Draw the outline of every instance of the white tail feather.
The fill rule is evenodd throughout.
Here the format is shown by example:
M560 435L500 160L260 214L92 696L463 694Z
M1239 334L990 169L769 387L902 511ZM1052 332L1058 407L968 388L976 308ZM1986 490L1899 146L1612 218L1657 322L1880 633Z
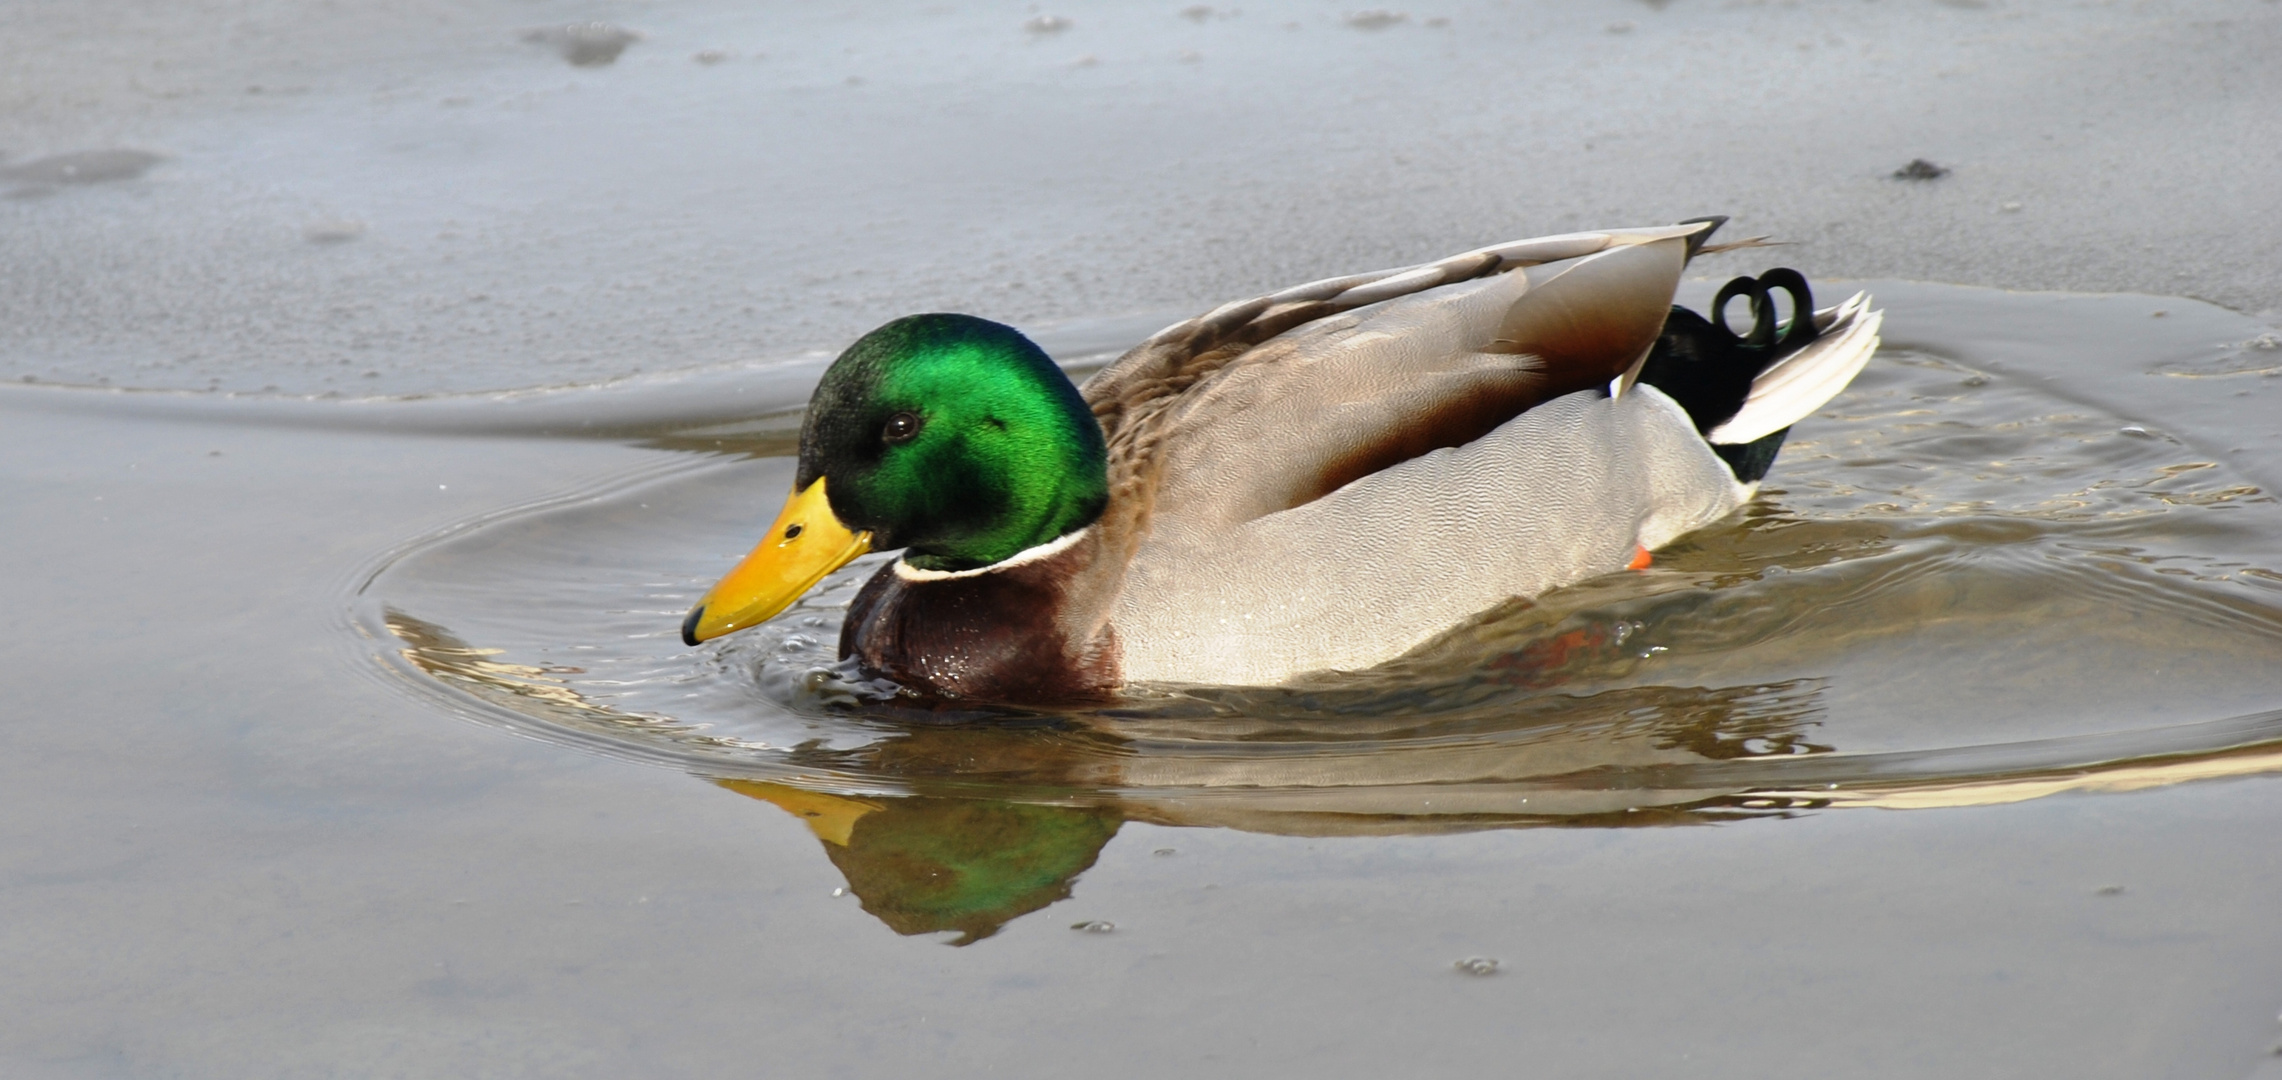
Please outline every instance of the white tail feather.
M1868 310L1869 296L1859 293L1830 312L1834 317L1817 340L1772 365L1754 379L1750 393L1738 413L1705 436L1710 443L1725 445L1750 443L1803 420L1841 392L1861 370L1879 345L1883 312Z

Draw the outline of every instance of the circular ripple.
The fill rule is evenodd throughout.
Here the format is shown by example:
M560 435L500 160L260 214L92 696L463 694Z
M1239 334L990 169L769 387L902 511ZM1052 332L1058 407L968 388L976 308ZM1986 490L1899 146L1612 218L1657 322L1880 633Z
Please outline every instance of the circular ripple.
M1889 349L1827 413L1800 425L1757 504L1659 555L1651 571L1614 575L1485 614L1382 669L1315 676L1280 688L1142 685L1114 707L1061 711L925 708L835 662L843 607L881 555L842 570L772 623L693 650L678 642L682 613L758 534L791 481L783 433L659 446L708 449L674 471L452 529L395 557L357 594L359 617L405 685L470 715L554 739L687 768L773 801L951 795L1115 810L1125 818L1299 832L1417 831L1557 821L1637 822L1773 814L1829 805L1929 806L2008 801L2068 790L2117 790L2282 768L2282 724L2272 671L2282 652L2282 509L2272 497L2171 438L1952 360ZM849 810L828 801L801 811L816 821Z

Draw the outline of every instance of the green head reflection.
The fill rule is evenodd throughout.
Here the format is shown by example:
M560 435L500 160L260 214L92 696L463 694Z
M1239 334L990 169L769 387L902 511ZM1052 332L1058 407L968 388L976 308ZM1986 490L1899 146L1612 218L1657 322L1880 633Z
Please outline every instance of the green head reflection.
M993 801L920 797L868 800L817 793L765 782L723 779L719 784L741 794L767 801L806 820L867 911L900 934L912 935L951 931L962 935L951 944L964 945L994 935L1006 922L1069 897L1075 877L1092 866L1102 849L1123 822L1113 811Z

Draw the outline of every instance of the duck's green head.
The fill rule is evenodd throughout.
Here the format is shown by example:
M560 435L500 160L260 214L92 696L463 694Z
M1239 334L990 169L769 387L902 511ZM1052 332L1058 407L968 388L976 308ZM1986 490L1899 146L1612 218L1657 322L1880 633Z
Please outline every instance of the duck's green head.
M1099 516L1106 499L1106 453L1101 429L1071 382L1036 345L1010 327L970 316L931 313L898 319L856 341L828 370L812 399L802 432L796 490L826 480L831 509L849 528L872 532L877 549L907 548L906 561L925 570L964 570L988 565L1082 527Z
M924 570L953 571L983 567L1086 526L1099 516L1107 501L1106 449L1100 427L1069 380L1037 346L1010 327L962 314L926 314L897 319L857 340L824 374L805 416L793 495L760 546L691 611L683 630L690 644L756 624L776 614L828 573L867 550L905 548L907 563Z

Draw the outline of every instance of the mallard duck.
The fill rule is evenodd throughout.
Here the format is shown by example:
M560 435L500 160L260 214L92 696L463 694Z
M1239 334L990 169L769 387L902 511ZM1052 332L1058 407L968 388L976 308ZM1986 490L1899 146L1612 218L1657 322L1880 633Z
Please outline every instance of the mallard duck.
M903 550L865 583L846 614L839 649L868 672L928 697L1034 703L1108 699L1129 682L1274 684L1311 671L1377 666L1500 602L1646 563L1649 553L1752 499L1788 428L1843 390L1876 348L1881 317L1862 296L1817 312L1804 277L1785 269L1728 283L1706 318L1671 304L1682 272L1724 218L1668 226L1574 233L1498 244L1421 265L1323 280L1228 304L1157 333L1079 386L1016 329L967 315L926 314L897 319L858 339L824 373L804 420L793 492L762 543L689 611L682 634L691 645L766 621L846 562L872 550ZM1751 301L1751 331L1729 331L1725 311L1738 296ZM1793 316L1779 323L1774 293L1789 294Z

